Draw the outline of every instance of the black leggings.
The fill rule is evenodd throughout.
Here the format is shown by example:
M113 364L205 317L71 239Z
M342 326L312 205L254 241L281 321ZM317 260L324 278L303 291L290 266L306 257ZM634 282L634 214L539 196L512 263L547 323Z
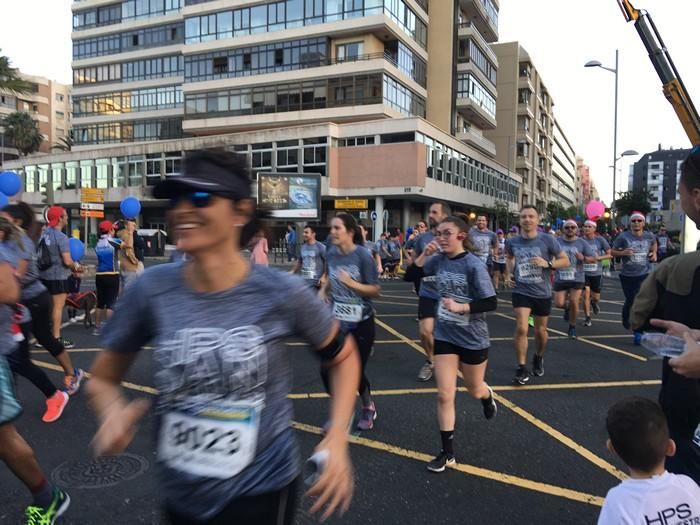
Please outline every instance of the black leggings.
M31 314L31 331L39 344L41 344L53 357L57 357L65 351L63 344L53 336L51 330L53 305L51 297L46 290L43 293L29 300L22 301L22 304L28 308Z
M226 506L219 514L204 522L196 521L166 508L165 513L171 525L256 525L293 525L297 498L297 479L289 485L280 490L259 495L237 498Z
M21 325L22 334L24 335L24 340L19 343L17 349L6 357L13 373L21 375L27 379L43 393L46 398L53 396L58 391L54 385L43 370L31 362L29 348L29 340L31 333L31 323L26 323Z
M361 360L361 376L358 391L362 398L363 404L367 405L371 399L370 384L365 372L368 361L371 354L375 338L375 324L374 315L367 319L358 323L356 327L347 332L353 335L357 343ZM321 375L326 391L330 393L330 385L328 369L322 365L321 368Z

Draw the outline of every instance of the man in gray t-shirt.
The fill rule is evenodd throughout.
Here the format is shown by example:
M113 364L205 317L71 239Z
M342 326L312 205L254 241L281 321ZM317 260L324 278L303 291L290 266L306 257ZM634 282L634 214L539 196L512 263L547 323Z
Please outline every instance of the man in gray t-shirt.
M470 241L473 247L473 252L482 262L488 266L492 265L492 258L498 246L498 242L496 234L492 231L488 229L487 224L488 220L486 215L478 215L476 219L476 227L470 230L469 235Z
M303 244L298 245L297 256L297 260L293 268L292 273L298 273L311 286L317 289L321 287L324 283L327 271L326 256L326 250L325 246L316 240L316 231L314 226L308 225L303 229Z
M619 276L625 297L625 301L622 311L622 322L625 329L630 330L629 315L632 304L643 282L651 270L651 263L656 262L657 241L652 233L644 230L645 222L645 216L639 212L633 212L630 217L630 229L617 236L613 243L612 255L616 257L622 257L623 266ZM636 332L634 336L634 343L637 345L641 343L641 333Z

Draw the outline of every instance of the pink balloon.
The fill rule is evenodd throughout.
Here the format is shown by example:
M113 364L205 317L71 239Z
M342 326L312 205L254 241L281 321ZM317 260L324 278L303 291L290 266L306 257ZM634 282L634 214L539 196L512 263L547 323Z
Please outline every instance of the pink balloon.
M595 200L591 200L586 207L586 215L588 219L592 220L596 220L603 216L605 210L605 206L603 202Z

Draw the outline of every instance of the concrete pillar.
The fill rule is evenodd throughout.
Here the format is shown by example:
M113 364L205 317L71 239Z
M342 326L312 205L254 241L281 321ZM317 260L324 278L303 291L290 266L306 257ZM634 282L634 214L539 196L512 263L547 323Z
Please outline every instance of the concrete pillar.
M381 232L383 228L384 218L383 220L384 210L384 198L379 196L375 197L375 205L376 219L373 223L373 239L375 242L379 240Z

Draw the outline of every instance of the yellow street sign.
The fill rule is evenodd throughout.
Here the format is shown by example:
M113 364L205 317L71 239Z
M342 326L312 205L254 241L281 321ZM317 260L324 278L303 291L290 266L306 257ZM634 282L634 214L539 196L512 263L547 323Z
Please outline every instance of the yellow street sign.
M334 201L335 205L335 209L342 209L346 210L353 209L365 210L368 209L368 199L337 199Z

